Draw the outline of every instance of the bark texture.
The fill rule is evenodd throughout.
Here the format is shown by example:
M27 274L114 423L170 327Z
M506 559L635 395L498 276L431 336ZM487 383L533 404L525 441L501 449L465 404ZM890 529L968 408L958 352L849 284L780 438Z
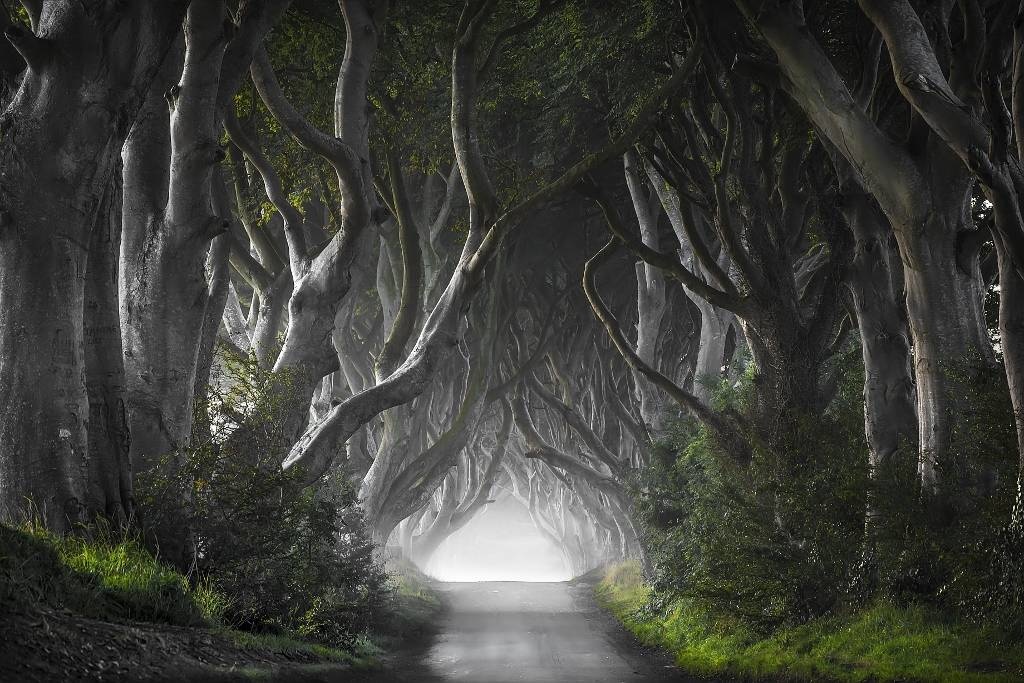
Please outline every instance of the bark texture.
M132 434L132 459L137 471L146 471L190 442L193 420L193 402L209 294L205 265L211 239L227 231L227 218L215 215L212 197L213 168L225 157L218 144L217 107L221 65L229 37L222 0L204 0L190 5L184 31L185 51L179 81L163 92L156 90L150 93L148 106L125 148L126 228L123 252L122 320L129 391L129 416ZM177 80L175 63L165 65L165 78ZM158 162L167 158L166 186Z
M109 189L101 205L96 226L92 233L86 273L84 312L84 331L86 382L89 405L89 482L92 500L105 501L104 516L115 523L124 524L133 517L132 471L129 452L130 438L125 401L125 382L118 311L118 258L121 236L121 183L119 174L115 172Z
M973 181L970 172L943 139L955 130L973 135L965 124L970 110L947 85L919 22L907 2L860 3L880 31L889 50L895 81L904 96L933 130L914 151L892 140L862 108L806 27L799 7L772 2L762 6L742 0L737 2L778 57L784 88L856 171L859 183L872 194L891 222L903 262L909 324L915 359L921 478L927 490L953 503L961 481L940 485L939 469L953 470L954 439L964 435L961 422L972 410L966 399L977 382L985 382L994 358L983 315L984 286L976 258L961 252L963 234L972 231L968 210Z
M0 196L0 377L0 403L6 407L0 425L0 515L21 516L29 505L55 530L67 529L72 522L106 512L108 505L89 484L89 405L86 384L83 308L90 236L115 169L119 152L144 96L180 26L186 2L174 1L92 5L60 1L46 3L32 33L9 27L7 36L29 64L19 89L4 113L4 143L0 151L0 174L5 178ZM50 200L37 201L41 192Z

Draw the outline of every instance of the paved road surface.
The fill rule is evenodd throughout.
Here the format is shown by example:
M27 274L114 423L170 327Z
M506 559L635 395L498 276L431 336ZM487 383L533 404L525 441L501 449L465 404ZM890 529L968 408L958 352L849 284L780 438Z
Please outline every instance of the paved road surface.
M448 601L449 610L433 645L426 654L423 665L436 680L475 683L537 682L544 683L671 681L686 680L664 655L641 648L621 626L594 603L591 586L562 583L535 583L504 582L442 584L438 587Z
M390 654L382 671L339 670L335 665L295 666L269 672L269 680L275 683L597 683L686 682L697 683L674 668L666 655L644 648L612 617L600 609L593 600L593 585L562 583L485 582L436 584L448 607L432 641ZM241 674L197 679L208 683L230 683L250 679Z

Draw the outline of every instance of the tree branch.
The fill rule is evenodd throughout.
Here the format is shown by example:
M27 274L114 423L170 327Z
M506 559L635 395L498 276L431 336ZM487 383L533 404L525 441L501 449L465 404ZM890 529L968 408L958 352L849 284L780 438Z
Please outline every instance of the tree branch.
M785 77L783 87L801 106L808 116L851 163L860 181L876 198L891 218L904 220L916 216L922 207L922 178L915 160L903 149L888 138L857 103L830 60L809 32L794 3L782 3L777 0L734 0L776 54Z
M420 307L420 300L423 278L422 254L419 239L419 232L404 180L400 162L393 149L388 148L385 153L392 194L392 203L398 223L398 238L402 256L403 271L399 309L375 365L375 374L380 379L391 373L400 361L406 346L414 331Z
M596 185L591 183L586 192L601 208L611 233L637 256L645 262L664 270L681 282L684 286L717 307L735 312L743 309L744 301L734 289L730 292L725 292L715 289L680 263L678 259L650 248L639 240L626 229L620 216L605 193Z
M538 459L549 465L581 477L596 487L618 496L621 492L620 486L614 477L595 470L579 460L553 448L546 443L537 431L529 414L523 394L518 394L511 403L516 426L530 449L523 456L529 459Z
M370 221L369 206L367 202L359 156L350 146L339 139L325 134L311 124L287 101L274 74L264 46L256 48L250 71L253 82L263 102L278 121L300 145L325 159L334 169L338 177L345 212L346 222L342 229L361 231Z
M612 342L628 365L665 392L685 410L710 428L733 456L744 461L749 460L749 453L740 436L738 428L706 406L692 394L686 391L640 359L624 337L617 322L601 298L596 288L596 270L608 261L618 248L619 242L614 237L585 264L583 279L584 291L598 320L603 324ZM732 421L738 419L733 415Z
M263 181L267 197L281 215L284 223L284 230L288 245L289 263L294 277L299 277L307 271L309 261L303 228L302 216L292 204L283 188L280 177L272 165L255 144L242 130L234 113L229 111L225 114L224 121L225 128L232 141L245 156L260 175Z

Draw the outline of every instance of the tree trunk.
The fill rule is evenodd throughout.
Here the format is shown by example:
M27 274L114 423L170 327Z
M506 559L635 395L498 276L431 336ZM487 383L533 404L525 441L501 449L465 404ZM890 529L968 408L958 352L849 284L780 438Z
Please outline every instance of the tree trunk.
M826 405L822 383L822 366L828 350L810 342L806 334L792 327L776 324L785 318L766 307L759 307L751 319L737 318L744 331L756 369L753 381L758 388L757 400L759 417L765 424L766 434L782 430L781 425L771 423L778 417L785 414L813 415Z
M865 433L869 447L868 462L873 486L869 489L865 515L862 577L873 585L877 578L878 542L903 542L897 519L887 511L890 500L900 504L916 496L914 456L917 452L918 429L912 355L904 308L900 295L903 279L890 225L873 200L852 180L842 178L843 213L855 239L854 256L846 279L858 325L864 369L864 407Z
M0 406L0 516L19 516L30 506L55 531L67 530L73 522L106 512L108 504L89 483L89 403L86 389L83 310L87 253L104 194L108 191L117 156L146 91L180 25L185 2L142 2L101 6L54 0L43 14L37 31L45 41L21 29L7 33L30 63L17 94L5 112L4 144L0 150L0 176L4 177L0 215L0 311Z
M18 517L29 507L55 531L67 530L70 524L106 510L106 501L93 499L87 489L89 404L86 391L83 340L83 310L86 245L52 234L53 226L65 227L67 237L89 234L78 225L67 225L69 215L54 204L39 207L24 218L14 217L18 238L5 240L0 248L0 308L5 313L0 329L0 404L5 406L0 422L0 491L4 517ZM33 192L40 192L40 183L34 182ZM18 191L11 183L4 189Z
M124 399L125 383L118 310L118 257L121 235L121 205L120 176L115 173L92 234L86 274L84 312L86 383L89 405L89 452L90 482L95 500L106 501L104 515L114 523L123 524L132 518L134 505L129 450L130 439Z
M220 69L227 40L223 26L223 2L211 0L189 6L185 56L180 83L167 91L167 103L159 102L162 92L151 92L145 118L137 126L125 148L125 187L134 195L125 204L126 229L122 257L125 268L122 296L122 321L129 392L129 416L132 435L132 461L136 471L146 471L190 442L196 376L209 296L205 264L211 238L225 231L228 224L215 216L212 204L212 175L216 163L224 156L217 142L216 107ZM165 204L163 187L152 182L136 180L130 175L169 158ZM174 75L173 64L168 64L163 75L168 80ZM170 122L166 118L166 103L171 105Z
M657 359L657 345L666 309L666 288L664 275L660 269L639 260L636 264L637 296L637 332L636 355L649 366L656 368L660 365ZM656 193L652 192L650 197L645 197L640 174L641 170L635 151L631 150L624 155L624 172L639 225L643 244L655 250L659 249L657 204L658 198ZM643 377L639 372L633 371L637 391L639 398L641 415L652 434L660 434L664 425L664 408L660 391Z
M729 329L735 317L730 312L717 308L698 296L692 296L691 299L701 313L699 343L693 378L693 393L704 405L709 405L714 388L722 377L722 369Z
M1016 503L1014 508L1013 521L1019 527L1024 526L1024 307L1020 306L1024 298L1024 280L1012 259L996 239L999 261L999 273L1000 296L999 321L1000 341L1007 380L1016 420L1019 453L1021 456Z
M208 287L201 338L198 347L195 379L193 393L201 423L195 430L204 441L212 437L211 428L206 410L211 374L215 357L218 332L227 302L229 290L229 272L228 255L230 248L229 235L222 235L214 239L209 251L206 268Z
M962 430L973 410L970 397L976 396L979 384L990 381L995 360L983 311L984 285L976 258L964 272L958 257L957 240L946 236L956 234L955 226L961 224L961 206L941 216L937 205L929 215L923 233L908 226L897 232L904 264L908 317L915 358L920 453L919 470L924 489L937 494L942 489L939 470L952 471L954 464L949 459L967 436ZM961 490L960 483L949 482L949 491Z
M458 473L449 473L442 485L443 489L440 505L434 518L424 531L418 536L413 539L411 550L411 558L419 567L424 568L438 548L455 530L450 523L458 508L459 501L457 481Z
M701 315L699 344L693 377L693 393L704 405L710 405L712 388L722 376L722 368L729 329L735 320L733 313L713 305L697 293L684 287L685 296L698 308ZM701 265L695 255L686 232L679 194L671 188L649 162L646 167L647 174L658 195L677 240L684 265L699 273L704 281L711 281L711 276ZM717 259L722 272L729 272L729 257L722 249Z
M856 237L855 254L848 281L859 328L865 372L864 396L865 402L865 431L870 447L870 464L874 470L884 467L902 445L915 446L918 436L912 357L905 314L898 294L902 283L902 273L893 273L889 264L897 262L898 254L890 253L891 231L886 220L866 194L847 194L848 200L844 207L847 222Z

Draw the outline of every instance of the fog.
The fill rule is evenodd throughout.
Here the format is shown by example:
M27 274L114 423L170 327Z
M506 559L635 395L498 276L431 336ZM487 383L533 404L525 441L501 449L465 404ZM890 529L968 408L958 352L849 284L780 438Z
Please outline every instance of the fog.
M536 529L525 507L511 498L507 497L500 501L489 505L463 528L450 536L441 544L424 569L430 575L442 581L455 582L494 581L514 581L537 582L563 581L573 578L562 553Z

